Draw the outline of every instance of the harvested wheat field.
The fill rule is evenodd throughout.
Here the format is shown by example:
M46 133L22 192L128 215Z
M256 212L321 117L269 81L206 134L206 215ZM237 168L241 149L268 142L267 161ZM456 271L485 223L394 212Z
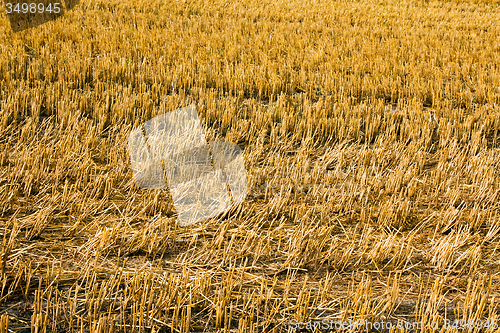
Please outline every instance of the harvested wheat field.
M4 11L0 18L0 234L1 238L0 332L286 332L373 331L399 332L458 331L496 332L500 324L500 4L496 1L362 0L358 1L296 0L193 1L83 0L59 19L14 34ZM141 189L134 181L126 142L133 128L157 116L188 105L196 105L207 139L238 144L243 154L249 191L243 202L222 215L187 226L180 226L169 190Z

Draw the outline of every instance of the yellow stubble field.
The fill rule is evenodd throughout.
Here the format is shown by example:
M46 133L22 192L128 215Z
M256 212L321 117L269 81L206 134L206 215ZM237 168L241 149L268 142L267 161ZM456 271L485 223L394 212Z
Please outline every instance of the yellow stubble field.
M195 1L85 0L58 20L14 34L5 13L0 16L0 235L3 239L0 264L0 332L291 332L301 327L313 333L312 323L341 323L358 320L446 324L444 319L495 323L499 317L500 175L500 46L499 5L497 1L441 1L379 0L343 1L199 0ZM222 216L185 227L179 226L169 191L140 189L133 181L126 141L131 129L156 116L190 104L197 106L208 140L223 140L238 144L243 151L250 192L243 203ZM493 324L484 331L495 332Z

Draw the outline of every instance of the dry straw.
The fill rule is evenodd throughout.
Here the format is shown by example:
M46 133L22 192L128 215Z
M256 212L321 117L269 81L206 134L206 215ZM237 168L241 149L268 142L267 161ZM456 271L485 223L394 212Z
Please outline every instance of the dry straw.
M493 1L299 1L115 1L87 0L55 21L14 34L5 15L0 19L0 231L1 239L0 332L162 332L287 332L290 321L400 320L442 323L444 319L498 319L499 169L500 90L498 4ZM243 203L224 215L187 227L179 227L169 191L143 190L134 185L127 149L129 131L150 118L192 103L197 106L208 141L228 141L242 146L251 191Z

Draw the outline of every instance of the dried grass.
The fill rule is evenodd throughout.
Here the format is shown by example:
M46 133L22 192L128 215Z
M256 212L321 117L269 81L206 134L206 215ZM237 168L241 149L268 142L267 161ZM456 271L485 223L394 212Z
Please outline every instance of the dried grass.
M62 18L30 30L12 33L6 15L0 19L0 226L1 239L0 332L20 332L24 327L34 332L210 332L288 332L290 320L348 319L430 321L447 319L498 319L499 275L499 165L500 93L498 4L494 1L254 1L94 1L84 1ZM223 140L241 145L252 190L243 204L222 216L187 227L179 227L169 192L157 190L141 190L133 183L126 141L131 129L157 115L195 102L210 141Z

